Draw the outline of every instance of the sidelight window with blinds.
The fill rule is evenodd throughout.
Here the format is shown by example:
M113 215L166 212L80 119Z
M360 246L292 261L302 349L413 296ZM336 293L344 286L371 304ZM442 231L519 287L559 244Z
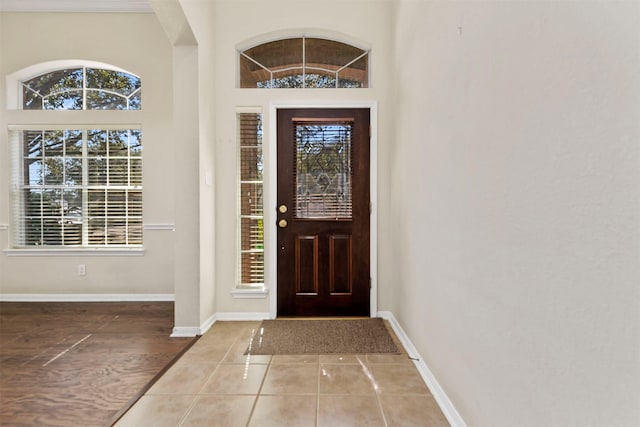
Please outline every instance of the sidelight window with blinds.
M262 113L237 113L238 139L238 248L238 288L245 288L262 287L264 283L264 223L263 200L263 161L262 138Z

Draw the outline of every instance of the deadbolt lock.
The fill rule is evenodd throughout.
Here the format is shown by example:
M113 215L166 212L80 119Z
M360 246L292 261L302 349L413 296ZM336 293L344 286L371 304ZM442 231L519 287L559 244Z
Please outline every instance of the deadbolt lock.
M283 214L287 212L288 209L286 205L283 204L278 207L278 211Z

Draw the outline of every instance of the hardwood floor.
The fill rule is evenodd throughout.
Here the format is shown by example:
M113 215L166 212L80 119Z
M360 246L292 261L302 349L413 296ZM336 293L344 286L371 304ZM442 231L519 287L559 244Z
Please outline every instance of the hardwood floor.
M173 321L173 302L130 303L16 303L2 302L0 306L0 426L98 426L111 425L134 400L145 391L150 381L195 341L191 338L170 338Z

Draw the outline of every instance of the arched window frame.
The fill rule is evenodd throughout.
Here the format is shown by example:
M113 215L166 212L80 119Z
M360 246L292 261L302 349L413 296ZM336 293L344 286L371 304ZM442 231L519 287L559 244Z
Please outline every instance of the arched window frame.
M264 37L252 43L247 43L237 47L237 88L266 88L270 89L285 88L285 86L274 86L275 73L285 73L302 69L301 74L286 74L281 77L301 75L302 84L296 88L368 88L370 79L370 48L360 43L355 43L343 37L319 34L298 33L283 35L279 37ZM247 54L247 51L272 43L283 42L294 39L302 39L302 51L300 63L293 63L275 68L264 64ZM336 64L325 64L328 66L308 65L306 59L307 55L306 48L306 39L312 39L344 45L352 49L362 51L340 65ZM243 86L243 69L242 62L244 58L269 74L269 83L261 87L258 81L256 86ZM359 85L341 85L339 81L344 80L339 74L363 59L366 59L365 76L362 80L355 82ZM312 75L306 71L315 71L325 75L333 75L335 85L315 86L306 86L306 75Z
M23 110L23 82L28 81L36 77L53 72L66 69L83 69L83 74L85 69L100 69L123 73L139 78L139 76L127 70L105 63L95 61L81 60L57 60L36 64L22 69L6 77L7 99L7 110ZM86 91L98 90L106 93L110 93L120 97L129 98L142 90L142 86L132 93L125 97L118 93L105 89L100 89L85 87L86 75L83 75L83 99L86 99ZM86 102L83 102L83 110L86 109ZM132 111L128 109L124 111Z
M111 255L140 255L144 253L142 239L143 219L142 214L143 196L141 144L136 143L141 141L140 110L93 109L101 114L90 114L88 109L82 110L74 109L71 115L58 115L62 110L29 110L40 114L30 114L23 107L23 81L60 70L89 68L114 71L141 78L130 71L101 62L80 60L61 60L36 64L17 71L6 77L7 91L6 95L7 109L14 110L12 123L8 123L11 191L10 200L11 207L10 224L10 248L4 251L10 255L80 255L105 253ZM82 204L80 212L62 212L54 215L59 224L75 224L82 217L82 242L66 245L63 238L62 244L46 245L27 243L23 238L26 228L24 222L26 198L23 193L32 187L30 175L25 173L24 133L29 132L75 132L82 135L82 154L66 154L66 147L59 158L66 163L67 157L76 156L82 163L82 182L77 181L69 191L82 191ZM102 242L86 234L90 227L89 198L86 193L97 189L105 192L105 200L114 191L125 194L119 205L124 210L114 214L105 204L104 222L110 221L113 214L119 221L126 221L127 240L115 242L106 233ZM126 132L126 155L107 152L106 157L101 154L92 154L88 148L88 132ZM88 165L92 160L91 156L105 158L108 165L112 159L115 167L126 159L128 164L126 177L117 182L109 180L97 185L92 181ZM45 182L38 184L44 191L52 190L65 191L67 183L49 185ZM107 175L111 171L107 165ZM64 176L68 176L65 168Z

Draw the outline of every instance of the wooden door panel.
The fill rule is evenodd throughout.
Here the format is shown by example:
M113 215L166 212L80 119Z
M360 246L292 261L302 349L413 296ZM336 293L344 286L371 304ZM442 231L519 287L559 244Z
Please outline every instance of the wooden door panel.
M352 240L351 235L341 235L333 235L329 236L329 282L331 295L352 295Z
M295 252L295 273L296 295L318 295L318 261L319 257L318 250L318 235L306 236L296 235Z
M369 232L370 228L369 209L369 109L280 109L277 113L278 182L277 187L278 254L277 269L278 315L342 315L369 315L370 297Z

